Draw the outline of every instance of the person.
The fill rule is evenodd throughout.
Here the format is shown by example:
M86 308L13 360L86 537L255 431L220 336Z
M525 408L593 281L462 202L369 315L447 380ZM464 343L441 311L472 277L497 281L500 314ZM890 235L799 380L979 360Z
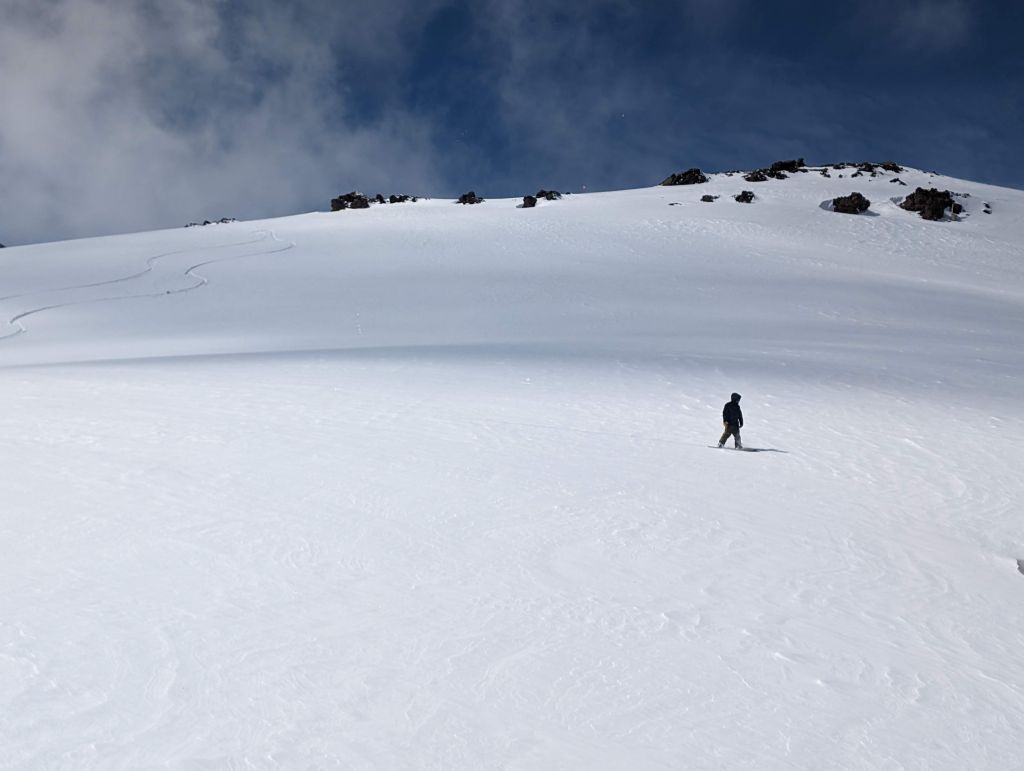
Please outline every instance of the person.
M739 403L742 395L736 393L732 393L730 402L725 404L723 410L723 421L725 429L718 443L718 447L723 447L730 434L734 439L734 445L736 449L742 449L740 433L740 429L743 425L743 418Z

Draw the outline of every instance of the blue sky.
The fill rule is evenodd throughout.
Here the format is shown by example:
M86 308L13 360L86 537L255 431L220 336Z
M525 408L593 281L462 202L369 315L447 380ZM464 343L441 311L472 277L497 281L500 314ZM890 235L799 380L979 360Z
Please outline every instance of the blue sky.
M354 189L451 197L470 189L491 197L522 195L543 186L573 191L645 186L692 165L711 171L763 166L777 159L801 156L813 162L885 159L997 184L1024 188L1024 70L1019 41L1024 35L1024 3L923 0L838 4L720 0L545 2L505 0L378 0L372 4L255 0L0 0L0 241L10 244L179 225L199 218L272 216L325 208L332 195Z

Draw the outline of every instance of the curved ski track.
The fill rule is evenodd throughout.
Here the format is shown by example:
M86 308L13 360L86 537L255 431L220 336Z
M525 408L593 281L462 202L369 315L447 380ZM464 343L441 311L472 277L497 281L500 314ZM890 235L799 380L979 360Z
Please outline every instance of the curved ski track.
M152 273L161 261L171 257L194 252L203 252L260 243L269 238L284 245L279 247L227 257L204 260L194 264L184 270L182 275L197 280L192 285L160 291L102 297L48 304L15 314L6 323L15 330L0 336L0 341L16 337L28 331L21 321L26 318L46 311L86 304L172 295L193 291L209 283L207 278L196 272L201 268L214 264L287 251L295 247L294 242L286 242L279 238L273 230L255 231L260 236L254 239L161 253L147 258L143 269L129 275L107 280L5 296L0 298L0 302L35 296L77 291L130 282Z

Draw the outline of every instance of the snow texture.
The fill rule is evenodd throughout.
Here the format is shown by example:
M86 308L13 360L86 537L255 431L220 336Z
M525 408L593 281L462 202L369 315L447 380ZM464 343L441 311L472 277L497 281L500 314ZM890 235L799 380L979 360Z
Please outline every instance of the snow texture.
M759 184L753 205L735 204L743 177L715 175L705 185L570 196L523 210L516 198L463 207L440 201L4 249L0 356L0 460L0 767L18 769L1013 769L1024 763L1024 525L1024 407L1024 193L907 170L898 189L886 175L853 179L807 173ZM926 222L896 205L916 185L969 193L958 221ZM713 451L730 392L742 392L748 453ZM856 189L873 202L866 215L837 215L821 205Z

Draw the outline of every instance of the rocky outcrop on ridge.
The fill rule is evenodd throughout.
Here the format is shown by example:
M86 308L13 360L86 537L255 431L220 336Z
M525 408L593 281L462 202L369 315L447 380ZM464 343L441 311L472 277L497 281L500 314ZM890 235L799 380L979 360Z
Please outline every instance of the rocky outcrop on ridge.
M184 227L188 228L193 227L206 226L216 224L225 224L237 222L236 218L223 217L217 220L205 220L201 223L197 222L193 222L187 223Z
M854 192L847 196L841 196L833 199L832 204L832 210L837 213L856 214L860 214L868 210L870 206L870 201L859 192Z
M562 196L560 192L553 190L548 190L542 189L537 191L535 195L527 195L523 197L523 201L522 208L534 208L539 200L545 200L549 201L560 200Z
M953 195L949 190L940 191L935 188L927 189L919 187L899 204L904 210L918 212L923 219L937 221L944 219L948 209L954 214L960 214L964 208L953 200Z
M799 158L794 160L786 160L773 162L768 171L771 172L783 172L796 173L805 168L806 164L803 158Z
M349 209L366 209L370 207L369 199L364 195L357 191L353 191L347 194L341 195L331 200L331 211L334 212Z
M463 194L457 199L457 203L466 205L471 204L476 204L484 202L485 198L479 197L474 191L470 191Z
M708 182L708 177L698 168L692 168L683 172L672 174L659 184L665 186L700 184Z
M371 204L390 204L409 202L418 202L418 197L405 194L393 194L386 197L379 193L371 198L357 191L353 191L331 200L331 212L349 209L365 209L370 208Z

